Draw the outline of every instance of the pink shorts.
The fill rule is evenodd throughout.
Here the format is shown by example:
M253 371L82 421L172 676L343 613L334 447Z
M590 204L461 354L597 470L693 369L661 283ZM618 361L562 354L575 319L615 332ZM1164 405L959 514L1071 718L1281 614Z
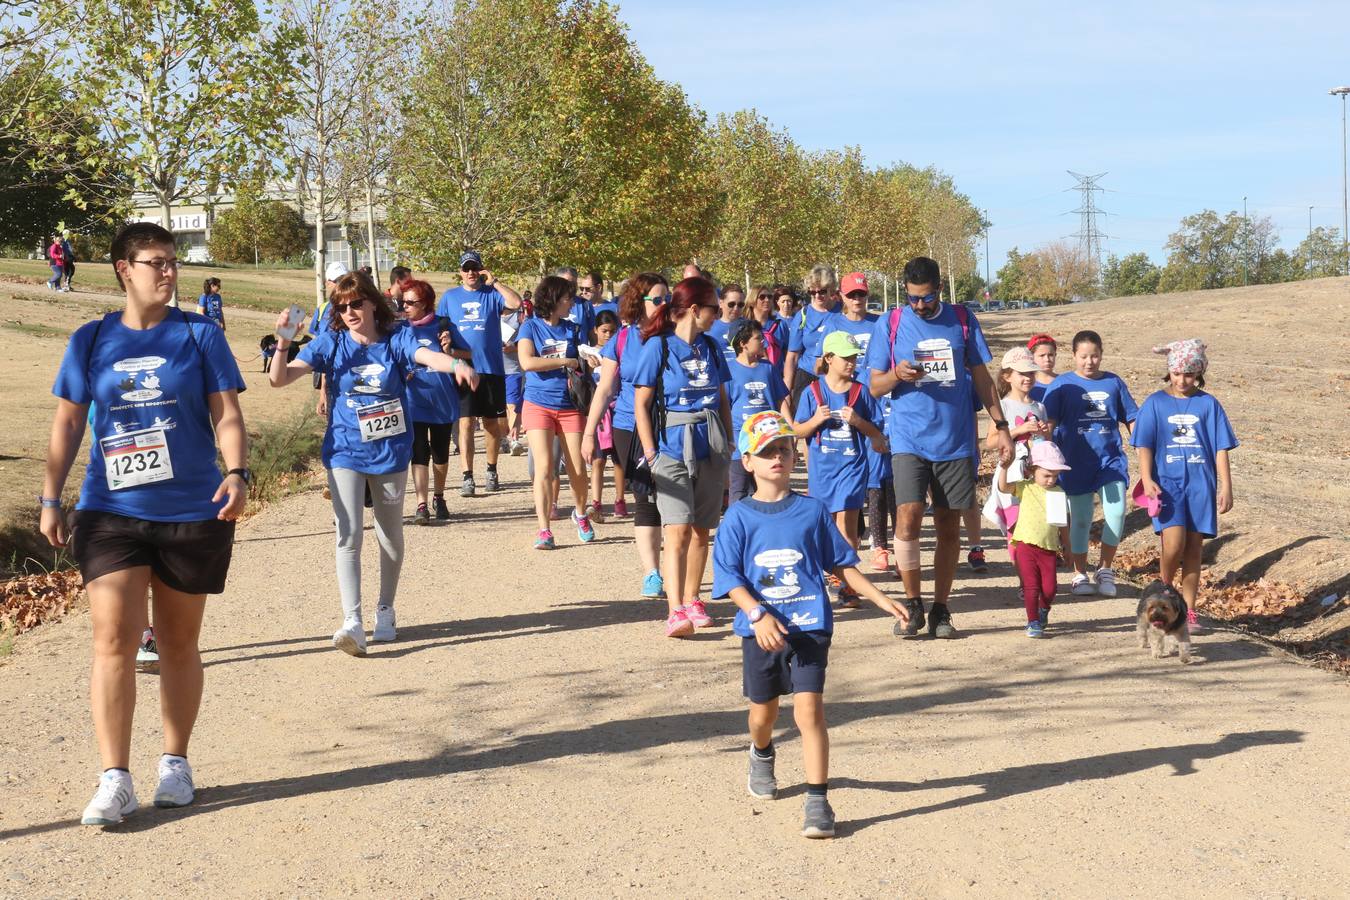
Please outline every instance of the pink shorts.
M571 409L558 410L547 408L526 400L523 405L521 416L521 426L524 431L547 430L559 435L575 433L579 434L584 431L585 419L579 411Z

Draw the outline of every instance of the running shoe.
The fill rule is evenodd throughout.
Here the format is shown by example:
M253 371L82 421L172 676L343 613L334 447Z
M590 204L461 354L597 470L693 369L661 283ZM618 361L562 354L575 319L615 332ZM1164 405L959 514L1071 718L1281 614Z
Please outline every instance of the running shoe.
M584 515L579 515L575 509L571 515L572 522L576 526L579 538L584 544L593 541L596 535L593 527L588 516Z
M1081 596L1087 596L1096 594L1096 589L1087 574L1075 574L1071 582L1071 594Z
M645 599L666 599L666 594L664 587L663 580L658 570L654 569L645 576L642 583L641 597Z
M361 620L353 617L345 619L343 625L333 634L333 643L336 648L352 656L361 657L366 656L366 638Z
M704 601L696 599L684 607L685 613L688 618L696 628L706 628L713 627L714 621L707 612Z
M615 501L613 509L615 518L627 518L629 514L627 509L626 502L623 498L621 498Z
M396 640L396 621L395 610L391 606L381 605L376 608L376 621L370 640L376 642L389 642Z
M1050 608L1046 607L1043 607L1038 610L1038 621L1042 629L1043 630L1048 627L1048 621L1050 613Z
M486 474L485 479L485 492L495 492L499 490L500 484L498 474L496 471L489 469Z
M835 816L826 796L808 793L804 805L804 818L802 832L803 837L814 839L829 838L833 837L835 833Z
M142 639L137 651L135 664L137 672L154 673L158 671L159 661L159 655L157 651L157 643L154 635L153 628L147 628L143 633Z
M561 519L560 510L556 503L551 506L550 513L550 520L556 520Z
M893 634L903 638L912 638L918 636L925 624L925 616L923 603L921 599L907 599L903 601L907 613L909 617L907 622L903 623L897 620L893 628Z
M441 521L449 520L450 516L449 510L443 495L434 495L432 501L436 520Z
M871 567L874 572L883 573L890 571L890 556L886 547L878 547L874 549Z
M541 530L538 533L534 546L538 550L553 550L556 546L555 540L551 530Z
M1195 611L1188 608L1187 615L1187 621L1188 629L1191 634L1201 633L1207 628L1203 624L1199 622Z
M428 525L431 519L430 512L426 503L419 503L414 518L415 524L422 526Z
M175 808L187 806L192 803L195 795L192 771L187 758L165 754L160 757L158 768L158 783L153 802L157 808Z
M1039 638L1043 637L1044 631L1044 627L1038 619L1027 623L1026 628L1026 636L1029 638Z
M752 745L749 754L749 762L747 780L747 787L750 795L758 799L775 799L777 789L775 773L775 765L776 757L772 755L765 757L759 756Z
M120 824L126 816L136 811L138 806L130 774L125 771L111 769L102 773L96 793L84 810L81 819L81 825L108 826Z
M942 639L948 639L955 636L955 631L951 618L950 612L946 604L935 604L928 614L928 633L931 638Z
M1109 597L1117 596L1116 577L1112 568L1103 567L1098 569L1095 574L1096 592L1102 596Z
M460 491L461 497L474 497L476 490L473 474L464 475Z
M670 613L666 621L665 633L667 637L683 637L694 634L695 627L688 616L683 606Z
M988 567L982 546L977 545L972 546L968 554L968 565L975 573L984 573L988 571Z
M838 609L857 609L862 607L862 599L860 594L846 586L841 586L835 606Z
M593 501L589 510L589 517L596 522L603 524L606 520L603 504L599 501Z
M514 457L524 456L527 452L527 449L524 443L517 439L510 441L509 454Z

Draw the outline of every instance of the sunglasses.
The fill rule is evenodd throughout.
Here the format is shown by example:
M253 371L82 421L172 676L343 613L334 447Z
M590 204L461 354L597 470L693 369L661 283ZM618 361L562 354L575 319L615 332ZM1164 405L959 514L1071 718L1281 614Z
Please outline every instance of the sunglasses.
M811 296L825 296L831 293L831 291L827 289L823 289L817 290L813 289L806 292Z
M668 295L656 296L648 295L643 297L645 301L650 302L656 305L660 305L666 302L668 299Z
M578 293L592 293L594 289L593 287L585 286L581 286L577 288Z
M772 300L773 298L769 295L760 295L755 298L757 302L760 301Z
M345 314L348 309L359 312L364 308L367 301L363 298L359 298L346 303L335 303L334 308L339 315Z
M459 270L463 273L476 275L483 270L479 267L464 267Z
M912 305L934 303L939 300L939 295L935 293L931 293L926 295L918 296L906 293L907 302Z
M739 301L726 301L725 304L728 308L737 308L742 307L743 303Z

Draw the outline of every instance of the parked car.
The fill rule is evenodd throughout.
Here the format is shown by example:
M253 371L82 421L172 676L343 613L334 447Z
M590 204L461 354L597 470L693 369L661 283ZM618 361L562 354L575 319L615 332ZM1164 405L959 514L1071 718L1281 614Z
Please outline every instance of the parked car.
M1026 302L1025 306L1028 308L1044 308L1047 303L1043 300L1031 300Z

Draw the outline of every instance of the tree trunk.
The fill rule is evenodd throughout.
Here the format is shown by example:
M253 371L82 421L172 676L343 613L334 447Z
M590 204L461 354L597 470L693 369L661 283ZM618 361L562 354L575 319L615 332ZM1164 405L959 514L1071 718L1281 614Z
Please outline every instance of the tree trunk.
M160 192L158 198L160 202L161 210L161 224L164 229L172 233L172 202L169 195L165 192ZM176 308L179 307L179 296L176 282L174 289L169 305Z
M315 272L315 288L316 308L322 307L325 299L326 239L326 225L324 211L326 207L326 186L321 166L316 177L315 218L315 250L314 254Z
M371 257L370 262L374 280L378 285L381 268L378 260L376 246L375 221L373 208L374 198L373 179L367 178L365 182L366 198L366 224L368 249Z
M751 279L748 264L744 264L744 280L745 296L750 296L751 288Z

